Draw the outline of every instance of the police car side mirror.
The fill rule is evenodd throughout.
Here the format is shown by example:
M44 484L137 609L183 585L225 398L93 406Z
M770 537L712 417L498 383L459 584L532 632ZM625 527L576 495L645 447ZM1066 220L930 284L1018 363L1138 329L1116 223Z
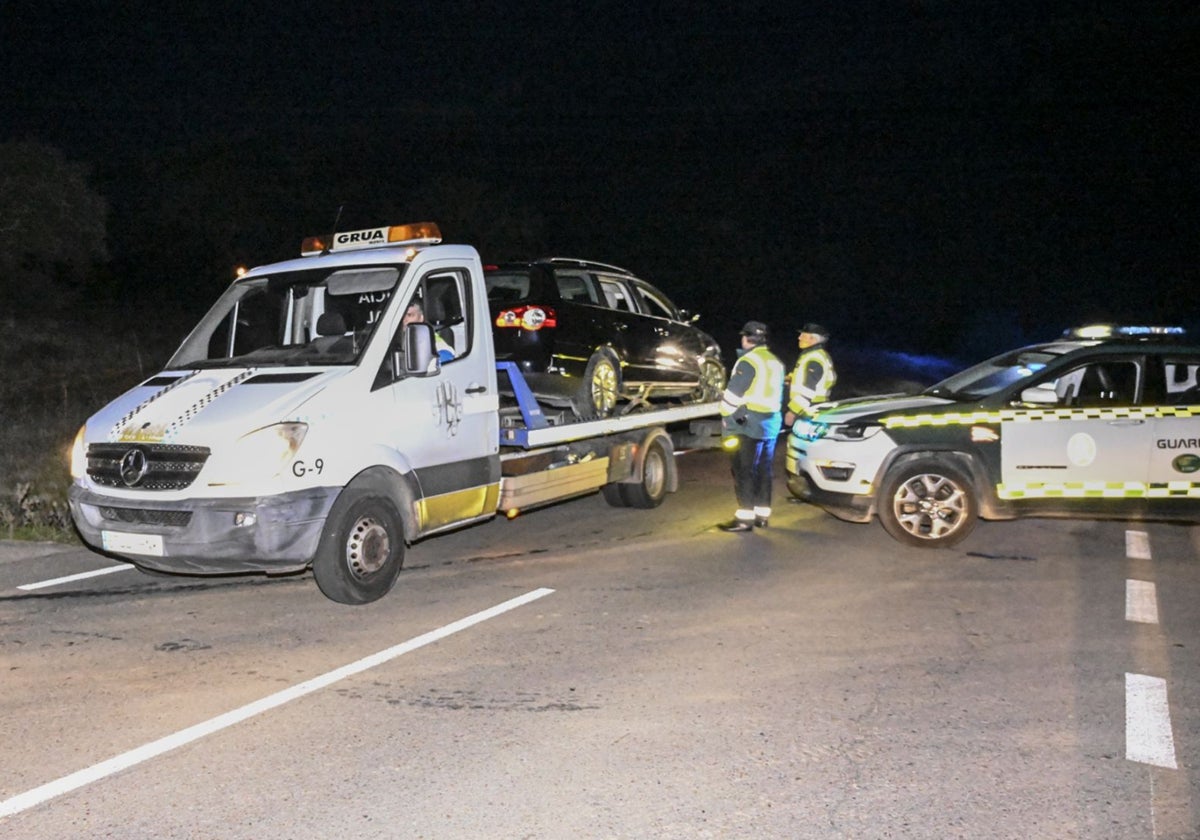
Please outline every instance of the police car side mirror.
M423 323L415 323L405 326L402 336L403 348L392 352L392 362L393 378L397 379L409 376L431 376L440 372L440 361L434 349L435 343L433 326Z
M691 324L694 324L698 322L700 318L700 313L693 313L689 310L685 309L681 309L679 312L679 318L680 322Z
M1030 387L1022 390L1020 394L1020 400L1025 403L1040 405L1057 405L1059 402L1059 397L1052 383L1046 383L1044 384Z

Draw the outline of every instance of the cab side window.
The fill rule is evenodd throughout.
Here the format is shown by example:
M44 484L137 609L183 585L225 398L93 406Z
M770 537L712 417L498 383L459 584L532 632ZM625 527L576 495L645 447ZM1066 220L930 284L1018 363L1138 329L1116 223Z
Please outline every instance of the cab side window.
M452 349L453 359L446 360L451 362L469 352L472 340L470 332L471 320L467 317L470 298L469 291L470 277L464 270L432 272L421 279L414 301L422 306L426 322L432 325L439 339Z
M1180 360L1166 359L1163 365L1165 398L1163 402L1168 405L1185 405L1189 406L1200 405L1200 360Z
M1059 404L1066 407L1110 407L1134 404L1137 395L1138 367L1133 362L1121 361L1102 361L1081 366L1055 379L1055 389L1059 397Z

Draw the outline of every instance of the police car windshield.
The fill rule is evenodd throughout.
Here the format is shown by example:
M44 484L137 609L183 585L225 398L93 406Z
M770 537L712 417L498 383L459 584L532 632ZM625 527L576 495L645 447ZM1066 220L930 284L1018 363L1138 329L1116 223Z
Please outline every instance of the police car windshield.
M1037 373L1058 354L1044 349L1022 349L997 356L951 376L927 389L924 393L957 401L971 401L985 398Z
M314 269L259 276L237 282L222 296L184 342L169 363L170 367L215 368L221 367L270 366L355 365L377 326L405 267L392 265Z

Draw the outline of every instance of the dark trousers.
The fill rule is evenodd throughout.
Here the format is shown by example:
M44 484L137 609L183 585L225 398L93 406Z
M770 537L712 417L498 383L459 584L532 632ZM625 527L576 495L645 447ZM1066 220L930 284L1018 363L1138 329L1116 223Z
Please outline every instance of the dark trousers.
M739 446L733 451L732 462L732 472L734 477L737 502L740 509L750 510L756 507L771 507L773 472L773 460L776 440L774 436L768 439L760 440L738 435Z

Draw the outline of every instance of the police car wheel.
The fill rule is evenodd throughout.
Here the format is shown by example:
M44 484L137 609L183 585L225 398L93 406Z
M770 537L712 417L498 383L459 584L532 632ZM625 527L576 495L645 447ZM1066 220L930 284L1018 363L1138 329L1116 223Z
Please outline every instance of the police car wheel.
M584 419L604 418L610 416L615 410L619 392L619 375L616 363L610 354L599 350L592 355L587 364L578 390L572 402L572 407L575 414Z
M314 577L322 593L335 602L347 604L365 604L383 597L392 587L402 567L405 549L402 522L392 502L388 499L348 489L338 499L330 513L313 565Z
M930 460L906 463L892 471L885 479L878 505L878 515L885 530L898 541L919 547L950 547L962 541L974 528L977 515L977 504L970 480L958 469Z

